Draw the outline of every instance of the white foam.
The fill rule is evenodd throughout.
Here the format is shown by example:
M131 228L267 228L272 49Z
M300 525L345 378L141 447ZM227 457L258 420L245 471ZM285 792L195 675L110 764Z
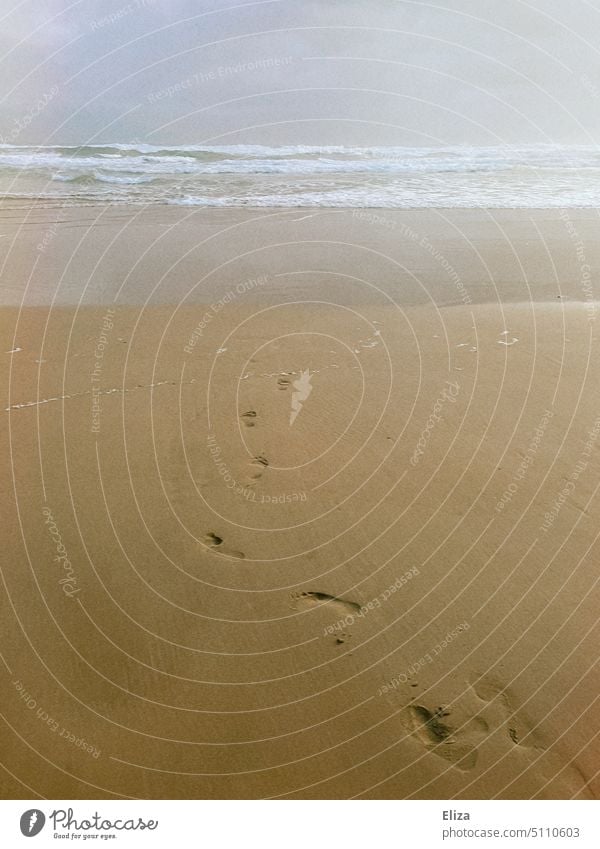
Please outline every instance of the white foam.
M22 146L0 145L0 178L9 197L55 197L82 200L163 202L186 206L353 207L410 208L418 207L600 207L600 148L592 145L561 145L418 147L265 146L255 145L207 146L198 145L166 146L143 144L103 144L78 147ZM57 188L54 194L33 192L30 177Z

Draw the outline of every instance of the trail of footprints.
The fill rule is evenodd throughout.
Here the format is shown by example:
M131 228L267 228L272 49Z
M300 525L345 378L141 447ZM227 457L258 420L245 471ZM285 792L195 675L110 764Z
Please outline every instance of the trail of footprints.
M463 704L449 707L442 706L430 707L423 704L410 703L402 712L402 722L407 732L427 750L461 771L468 772L477 766L480 748L487 738L498 733L504 736L509 747L517 747L524 752L541 753L544 748L519 711L514 709L506 688L492 676L477 676L471 681ZM317 591L304 591L292 594L295 610L305 610L324 606L340 619L361 609L358 603ZM246 485L253 486L262 476L269 463L264 454L259 454L249 462L251 469ZM229 549L218 535L211 532L205 536L204 542L209 547L214 547L227 556L242 559L246 556L241 552ZM257 425L257 411L250 409L240 415L243 425L249 429ZM287 390L292 383L288 376L280 376L277 381L278 389ZM346 632L335 635L336 644L344 644L352 636Z
M252 487L262 478L265 468L269 466L269 461L263 454L259 454L250 461L251 470L243 484L247 487ZM257 412L252 409L242 413L240 417L245 427L256 427Z
M542 752L543 748L521 713L514 708L507 689L498 681L491 676L475 676L468 685L464 696L456 705L430 707L412 701L402 712L402 722L407 732L422 744L426 750L448 762L452 766L464 772L472 770L478 762L480 746L493 734L503 735L509 748L517 747L523 752ZM361 610L359 603L318 591L304 591L291 594L295 609L302 610L324 607L340 620ZM351 635L346 632L335 635L336 643L343 644ZM412 687L419 686L413 681Z

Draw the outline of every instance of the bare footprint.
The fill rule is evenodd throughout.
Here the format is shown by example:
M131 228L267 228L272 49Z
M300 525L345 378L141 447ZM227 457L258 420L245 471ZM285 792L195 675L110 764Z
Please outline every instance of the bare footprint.
M254 485L257 481L261 479L265 468L269 467L269 461L263 455L259 455L251 460L249 464L251 470L246 480L245 485L250 487Z
M497 727L502 727L507 737L516 745L540 750L544 748L537 744L536 738L523 714L514 707L512 699L507 688L495 677L489 675L477 676L470 685L478 699L491 706L492 710L496 709L497 719Z
M241 417L246 427L255 427L255 420L258 414L253 409L242 414Z
M361 606L356 602L338 598L326 593L313 591L305 591L307 592L296 593L292 596L296 603L296 609L310 609L316 607L326 607L327 611L346 616L350 613L353 614L358 612Z
M219 553L227 557L239 559L245 559L245 554L242 552L230 549L227 546L223 545L223 538L212 532L207 532L204 537L203 541L206 546L211 549L214 548L219 548Z
M264 468L269 467L269 462L264 456L260 455L252 459L250 465L254 467L254 473L250 476L256 479L262 477L263 472Z
M449 762L452 766L464 771L469 771L475 767L478 757L477 745L480 739L488 730L487 723L480 717L476 717L468 721L465 727L459 732L455 732L453 727L446 721L451 712L440 706L432 710L422 705L411 705L405 711L407 728L422 744L427 750Z
M204 538L205 544L211 547L219 546L223 543L223 539L214 533L209 531Z
M480 700L488 703L498 698L507 703L507 697L505 689L499 680L489 675L483 675L481 676L473 676L475 680L471 680L471 686L477 696Z
M471 681L471 687L478 699L486 704L486 712L489 716L490 721L501 734L505 734L507 745L514 755L519 755L534 763L538 762L539 780L543 782L543 788L548 788L552 794L547 798L566 798L578 796L585 798L596 798L591 782L569 751L562 752L555 747L556 740L552 737L552 745L547 745L544 739L544 731L534 724L523 710L515 706L515 699L510 689L494 676L487 674L475 675Z

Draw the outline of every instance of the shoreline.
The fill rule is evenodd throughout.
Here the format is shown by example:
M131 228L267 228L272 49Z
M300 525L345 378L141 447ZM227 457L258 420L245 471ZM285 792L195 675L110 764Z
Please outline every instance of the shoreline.
M386 210L383 223L367 211L332 209L297 215L297 210L210 209L164 206L141 208L89 206L83 219L80 208L36 209L21 212L0 207L0 261L4 277L0 306L70 305L97 306L213 303L244 282L269 277L269 282L242 294L274 302L289 299L292 292L303 298L317 298L323 285L335 303L398 303L408 306L424 304L439 306L554 300L594 302L593 281L600 272L600 249L596 238L597 217L588 211L532 210Z

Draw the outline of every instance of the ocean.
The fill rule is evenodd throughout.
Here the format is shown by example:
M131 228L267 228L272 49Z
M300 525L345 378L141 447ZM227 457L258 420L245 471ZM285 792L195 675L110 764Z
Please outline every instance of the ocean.
M159 203L206 207L256 206L261 207L440 208L507 208L600 207L600 147L583 145L563 146L545 144L513 146L387 147L291 146L271 147L255 145L215 146L211 145L157 146L142 144L110 144L91 146L24 146L0 144L0 193L7 199L40 199L49 203Z

